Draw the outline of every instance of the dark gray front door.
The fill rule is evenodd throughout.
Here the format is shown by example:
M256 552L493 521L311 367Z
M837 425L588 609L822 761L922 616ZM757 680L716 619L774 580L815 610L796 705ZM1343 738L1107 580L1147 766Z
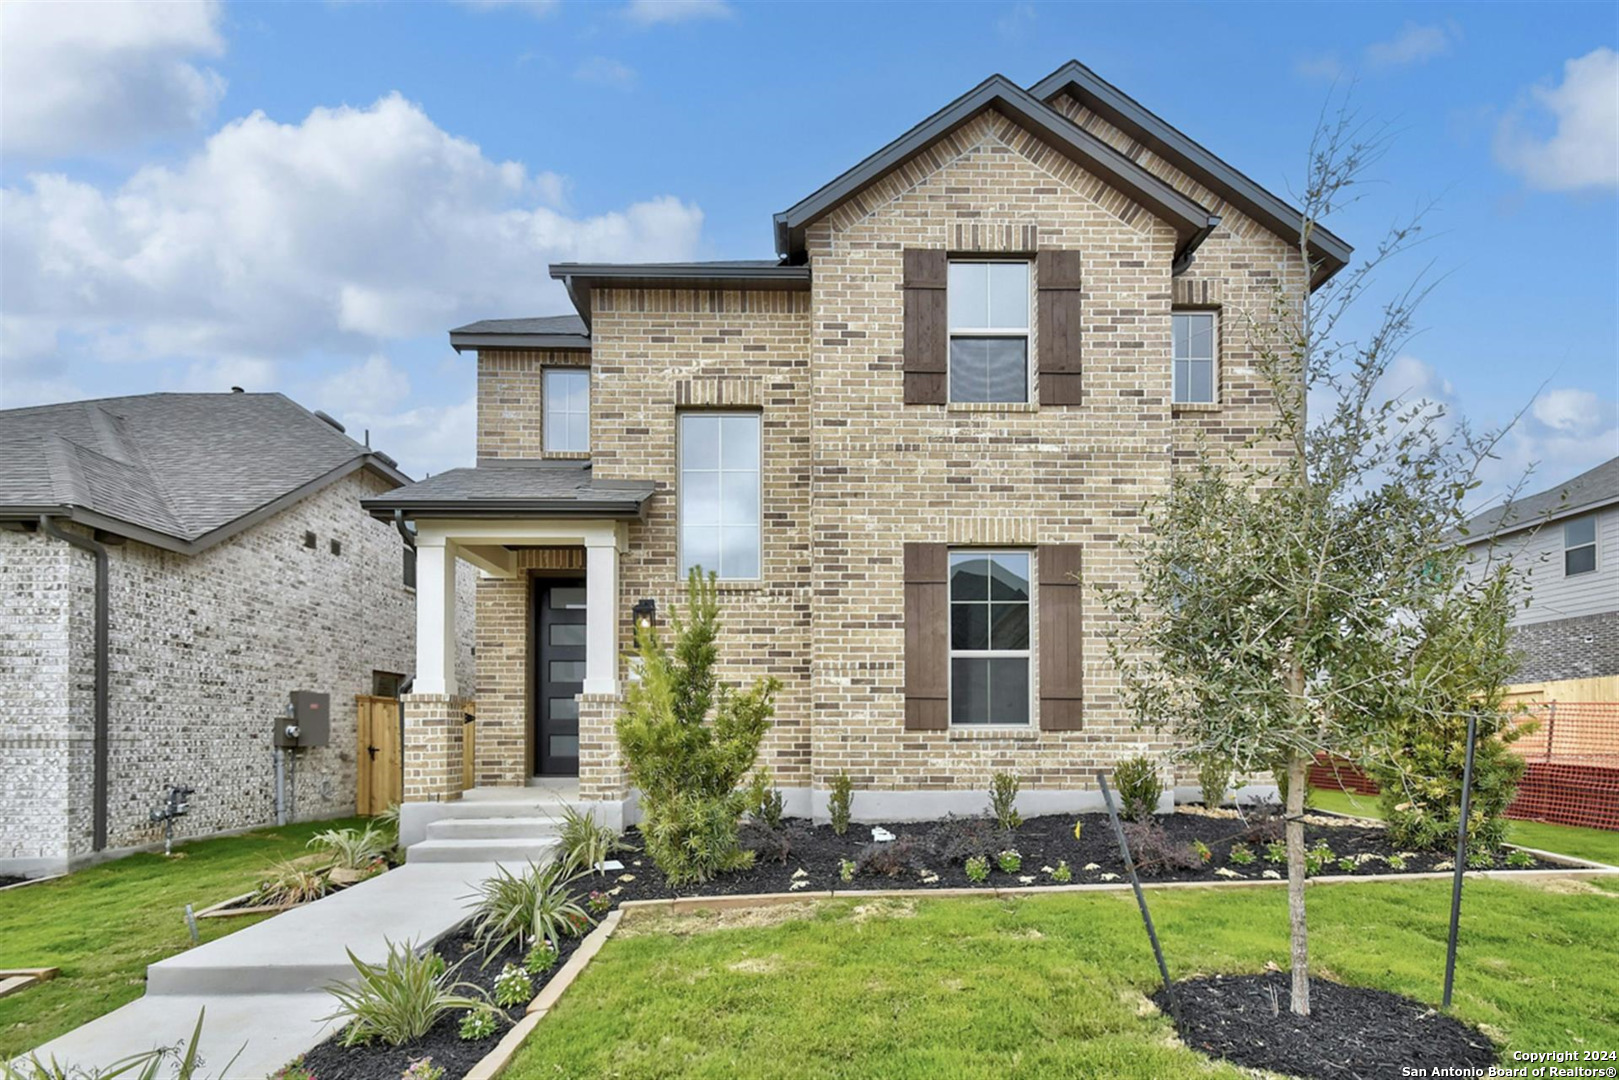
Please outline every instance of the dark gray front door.
M582 692L586 662L586 592L583 580L541 581L537 609L539 673L536 680L538 733L537 773L552 776L578 775L579 768L577 695Z

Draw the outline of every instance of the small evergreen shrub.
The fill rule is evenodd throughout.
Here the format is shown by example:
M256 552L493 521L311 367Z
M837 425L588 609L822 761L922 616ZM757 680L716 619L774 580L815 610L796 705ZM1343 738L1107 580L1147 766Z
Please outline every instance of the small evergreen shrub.
M1233 773L1233 766L1230 758L1220 754L1211 752L1200 755L1197 760L1200 790L1205 806L1212 809L1220 806L1230 785Z
M850 824L852 809L852 782L846 771L840 771L832 782L829 800L829 812L832 829L837 836L844 836Z
M1466 863L1468 868L1481 870L1492 869L1495 864L1494 852L1487 847L1481 845L1470 849L1467 856Z
M989 881L990 871L990 865L987 858L975 855L967 859L964 867L967 878L975 884L981 885Z
M992 815L1000 828L1009 831L1014 830L1022 824L1023 819L1015 807L1016 798L1021 784L1014 774L997 772L991 776L990 798Z
M802 830L791 826L773 828L763 821L751 818L741 825L739 836L743 850L758 859L772 860L781 863L787 862L794 847L795 841L803 836Z
M1118 762L1114 770L1114 781L1122 817L1130 821L1147 821L1155 811L1163 793L1163 783L1154 762L1144 754Z
M771 772L767 766L761 766L754 774L748 790L748 814L756 821L773 830L781 830L784 818L784 795L773 786Z

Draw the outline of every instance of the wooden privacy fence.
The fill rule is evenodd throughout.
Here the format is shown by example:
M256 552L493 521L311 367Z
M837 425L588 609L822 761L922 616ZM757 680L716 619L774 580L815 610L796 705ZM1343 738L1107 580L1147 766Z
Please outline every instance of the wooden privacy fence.
M464 791L474 786L474 768L476 757L476 736L475 703L470 701L464 705L464 714L461 769L462 789Z
M403 800L403 749L401 743L400 704L397 698L359 694L356 698L357 718L357 813L362 816L375 816ZM460 754L460 770L462 791L473 787L476 752L475 702L465 704Z

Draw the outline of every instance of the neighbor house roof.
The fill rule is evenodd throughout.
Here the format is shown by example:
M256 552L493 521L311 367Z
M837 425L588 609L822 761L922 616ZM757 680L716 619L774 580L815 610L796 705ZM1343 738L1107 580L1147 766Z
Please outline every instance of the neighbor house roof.
M390 458L351 439L332 422L275 393L226 393L218 394L148 394L0 411L0 520L29 520L45 514L62 516L108 532L187 554L202 551L356 470L366 468L396 485L410 482Z
M1615 457L1564 483L1484 512L1469 520L1466 526L1468 543L1480 543L1499 536L1619 503L1619 457Z
M1291 243L1297 243L1302 217L1301 212L1228 164L1076 60L1071 60L1030 88L1031 95L1047 103L1066 90L1086 106L1244 212ZM1348 263L1353 248L1329 231L1318 226L1312 231L1311 254L1319 264L1312 285L1320 285Z
M479 518L539 515L557 517L637 518L655 489L651 481L600 480L593 477L589 461L510 459L480 462L476 467L449 470L405 487L362 501L362 506L376 517L392 517L397 510L409 518Z

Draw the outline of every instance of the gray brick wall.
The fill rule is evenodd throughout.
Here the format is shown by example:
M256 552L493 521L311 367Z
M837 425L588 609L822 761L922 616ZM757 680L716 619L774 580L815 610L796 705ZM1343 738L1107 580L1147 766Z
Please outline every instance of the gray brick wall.
M1619 611L1519 626L1513 630L1513 645L1522 655L1522 662L1516 677L1519 682L1537 682L1619 675Z
M302 820L354 813L355 804L355 695L372 691L372 670L410 673L414 667L414 593L402 585L402 543L393 528L362 513L357 500L387 488L373 475L357 473L194 558L131 542L110 547L110 637L109 849L128 848L162 839L147 817L173 783L195 787L191 813L180 825L181 835L198 835L274 821L272 726L294 688L327 692L332 702L332 745L303 752L298 765L296 815ZM0 776L0 867L42 867L87 855L91 849L94 563L88 555L43 535L0 531ZM472 685L473 571L466 567L457 592L461 639L457 676ZM306 530L317 535L314 549L303 546Z

